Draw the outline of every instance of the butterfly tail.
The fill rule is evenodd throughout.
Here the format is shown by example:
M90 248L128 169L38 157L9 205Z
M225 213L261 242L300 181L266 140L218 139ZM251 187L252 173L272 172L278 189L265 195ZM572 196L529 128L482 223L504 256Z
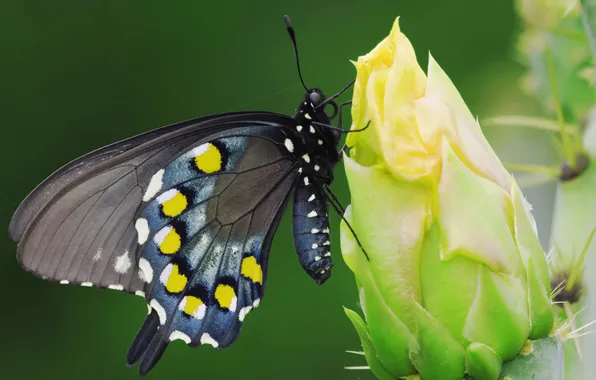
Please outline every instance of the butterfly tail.
M139 370L140 375L143 376L149 372L157 363L160 359L165 351L170 341L164 336L165 328L162 328L157 331L146 350L142 358Z
M145 320L128 351L126 359L127 366L133 366L140 360L148 349L152 340L158 331L160 326L158 314L155 310L152 310Z

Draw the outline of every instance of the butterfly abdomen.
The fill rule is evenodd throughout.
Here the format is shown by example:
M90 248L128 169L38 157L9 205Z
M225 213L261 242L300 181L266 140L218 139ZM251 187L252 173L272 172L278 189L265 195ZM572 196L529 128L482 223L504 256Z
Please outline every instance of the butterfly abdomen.
M331 275L330 271L333 265L331 258L330 247L329 224L327 209L327 201L325 196L317 187L304 180L309 178L304 176L297 181L303 181L296 186L294 196L294 206L293 215L294 219L293 228L295 247L297 251L300 263L306 272L319 284L324 283Z

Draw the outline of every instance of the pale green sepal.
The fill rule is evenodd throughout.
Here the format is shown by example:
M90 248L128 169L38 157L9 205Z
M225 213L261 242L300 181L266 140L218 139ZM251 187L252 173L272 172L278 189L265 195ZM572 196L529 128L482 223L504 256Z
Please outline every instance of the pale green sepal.
M369 328L369 335L374 344L377 356L388 371L396 376L404 376L416 373L409 357L410 352L416 352L419 348L417 341L403 321L393 313L383 298L371 273L364 255L356 244L352 234L342 221L341 230L341 240L342 252L347 263L359 262L356 274L361 285L360 296L361 305L366 316L366 321ZM348 207L344 216L347 221L353 225L351 207Z
M456 256L462 256L489 266L493 271L516 275L523 273L522 266L510 227L513 222L513 209L509 194L493 182L487 180L473 172L462 162L452 149L447 140L443 139L442 147L443 165L437 192L439 213L438 217L443 237L443 258L448 260Z
M552 329L554 322L554 315L550 298L550 292L546 291L536 276L536 271L533 270L534 266L534 260L529 256L527 276L528 298L529 305L531 329L529 337L531 339L539 339L548 336Z
M518 185L514 182L512 187L511 194L514 210L514 230L523 263L526 269L531 268L536 272L535 276L546 291L550 288L550 280L548 267L545 253L540 243L537 233L535 221L531 213L531 207L524 197ZM532 265L527 261L530 256L534 259ZM523 251L521 247L525 248Z
M512 360L504 364L502 372L499 380L523 380L527 379L552 380L564 380L564 366L563 344L560 340L554 337L548 337L532 342L532 347Z
M426 235L421 257L420 268L420 277L422 292L424 296L424 307L438 322L442 324L463 347L471 343L462 336L468 311L475 298L475 291L477 284L477 269L480 264L459 256L447 261L440 259L440 232L437 222L431 226Z
M412 301L421 302L419 274L419 263L431 196L430 191L417 185L398 181L388 171L378 167L365 167L344 155L344 164L352 198L351 213L351 224L370 257L370 262L366 260L360 249L347 251L342 248L344 259L361 282L361 274L369 269L385 302L391 308L392 312L406 324L410 330L414 330L415 324L410 311ZM342 225L342 233L346 230L347 241L353 239L350 231ZM357 256L345 252L358 252Z
M411 359L421 376L425 380L460 380L464 376L465 370L465 362L466 354L464 348L452 336L448 330L437 321L419 304L415 302L414 312L418 322L418 326L417 335L420 346L420 350L411 354Z
M521 348L529 335L530 327L527 302L526 298L527 294L523 281L514 277L490 271L487 267L479 265L476 289L476 296L468 314L464 330L464 336L472 342L483 343L490 347L505 361L514 358Z
M516 183L514 183L512 189L512 197L515 213L515 230L519 252L526 271L526 277L528 292L528 300L530 313L531 325L530 339L538 339L547 336L550 332L554 322L554 318L550 296L550 280L546 258L545 254L538 239L533 221L528 204Z
M502 368L502 361L498 354L490 347L480 343L472 343L466 350L467 354L466 361L467 373L475 379L473 380L497 380Z
M368 366L369 366L371 371L378 379L385 380L393 380L396 378L390 374L379 360L377 357L374 346L370 339L367 327L361 317L355 312L345 307L343 310L354 326L359 336Z

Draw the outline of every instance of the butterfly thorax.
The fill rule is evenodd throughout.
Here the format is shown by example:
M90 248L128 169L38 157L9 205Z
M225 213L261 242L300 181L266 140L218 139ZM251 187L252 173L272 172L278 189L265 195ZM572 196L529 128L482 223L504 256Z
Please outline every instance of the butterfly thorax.
M297 108L297 113L293 116L296 121L296 130L299 141L293 153L301 155L302 161L300 167L301 174L317 178L318 181L325 184L330 184L333 180L333 168L339 160L339 155L337 151L340 136L336 131L316 124L315 123L330 125L330 117L325 111L325 106L320 106L324 101L325 97L319 89L311 89L305 95L303 100Z

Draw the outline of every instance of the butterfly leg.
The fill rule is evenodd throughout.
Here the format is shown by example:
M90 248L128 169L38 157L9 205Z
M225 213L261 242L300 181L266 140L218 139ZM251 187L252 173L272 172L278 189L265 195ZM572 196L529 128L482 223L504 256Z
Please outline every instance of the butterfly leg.
M348 101L343 102L338 105L338 115L339 113L338 120L338 125L337 127L342 130L343 130L342 115L342 107L352 104L352 100L348 100Z
M366 251L359 240L353 228L350 224L345 218L345 208L341 204L337 197L326 184L324 187L324 193L332 206L338 214L342 219L352 234L356 241L356 242L364 254L368 261L371 261Z

